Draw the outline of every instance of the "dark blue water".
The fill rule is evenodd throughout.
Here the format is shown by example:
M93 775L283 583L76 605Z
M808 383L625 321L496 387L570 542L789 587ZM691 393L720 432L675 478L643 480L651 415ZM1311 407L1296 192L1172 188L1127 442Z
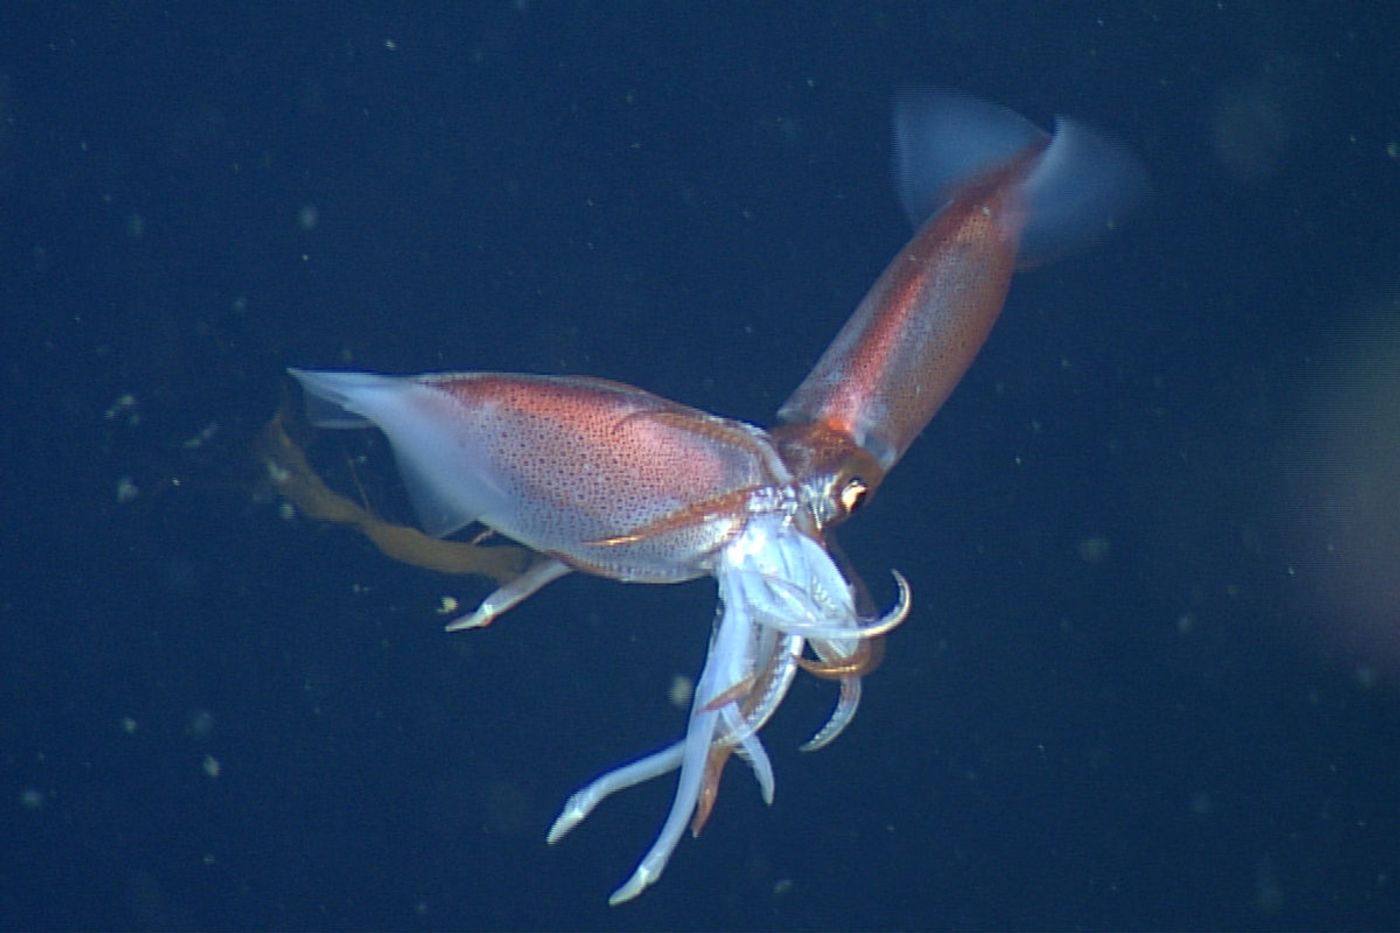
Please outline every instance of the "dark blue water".
M8 5L0 15L0 278L5 389L0 692L0 928L282 929L1392 928L1400 924L1400 609L1400 121L1394 11L1386 4L1177 3L713 5L489 3L460 5ZM796 751L835 697L804 679L767 733L779 784L771 809L736 764L703 837L685 841L659 884L630 906L605 906L660 827L672 787L660 782L613 799L557 847L543 837L564 797L601 770L672 740L684 723L665 695L674 677L698 672L714 607L711 583L652 589L574 576L479 633L443 635L438 599L479 600L487 586L391 563L350 532L281 517L250 458L254 434L289 393L284 365L586 373L626 381L709 410L766 424L908 233L889 187L888 100L910 80L960 87L1047 122L1058 111L1113 130L1144 156L1156 185L1152 207L1111 242L1018 279L1000 327L963 385L842 541L883 599L892 565L911 579L917 599L847 736L815 756ZM390 511L400 494L383 451L326 438L317 455L351 493L350 456L368 500Z

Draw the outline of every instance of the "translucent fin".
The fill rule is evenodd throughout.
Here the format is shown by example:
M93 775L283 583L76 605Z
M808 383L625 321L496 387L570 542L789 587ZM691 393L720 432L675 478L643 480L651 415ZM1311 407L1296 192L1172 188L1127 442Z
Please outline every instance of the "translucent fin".
M392 444L399 470L424 532L436 537L451 534L493 509L499 509L507 499L491 477L477 445L456 442L461 432L470 430L470 421L452 399L417 377L391 376L370 373L288 370L306 390L308 417L318 426L332 428L357 428L372 424L382 429Z
M371 427L374 423L364 416L345 407L349 396L343 391L344 387L339 381L323 380L318 377L326 374L289 367L286 371L304 386L305 409L308 420L317 427L333 429L350 429ZM348 375L370 375L366 374L343 374Z
M1053 260L1081 248L1116 229L1145 200L1150 188L1145 168L1123 145L1094 129L1068 118L1056 117L1056 134L1024 184L1029 219L1021 240L1020 265L1024 267Z
M452 481L441 482L435 464L424 462L398 443L394 443L395 459L422 529L432 537L444 537L452 534L478 519L484 510L481 505L464 499L462 488L453 488Z
M1149 188L1145 168L1124 146L1100 132L1067 118L1057 118L1055 135L1049 136L1013 111L956 92L937 90L912 90L901 93L896 100L894 120L895 174L900 203L916 228L937 212L957 189L1044 147L1028 168L1021 189L1025 199L1027 219L1020 240L1019 264L1024 267L1049 261L1085 245L1116 227L1145 197Z
M893 116L895 180L900 203L915 229L921 226L945 204L952 190L972 179L1009 162L1029 148L1048 139L1047 134L1011 110L957 92L927 89L906 89L896 96Z

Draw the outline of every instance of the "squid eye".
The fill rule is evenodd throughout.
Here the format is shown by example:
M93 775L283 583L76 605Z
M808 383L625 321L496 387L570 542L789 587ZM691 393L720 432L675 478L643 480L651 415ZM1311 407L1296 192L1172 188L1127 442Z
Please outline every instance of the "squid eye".
M838 497L842 510L845 515L853 514L864 502L869 492L869 486L864 480L858 477L852 477L841 489Z

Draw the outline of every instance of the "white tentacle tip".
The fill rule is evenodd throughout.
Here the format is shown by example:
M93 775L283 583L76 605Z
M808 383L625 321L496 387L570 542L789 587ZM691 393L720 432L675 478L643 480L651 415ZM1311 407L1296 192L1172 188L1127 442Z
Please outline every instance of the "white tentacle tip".
M498 614L484 603L473 612L458 618L449 623L444 630L448 632L456 632L488 627Z
M546 838L548 844L555 844L586 818L589 811L571 799L566 804L563 810L551 826Z
M887 633L900 625L908 618L912 605L912 592L908 581L900 571L892 569L891 573L895 579L898 589L897 601L888 613L873 624L862 628L859 634L863 637L876 637Z
M609 906L615 906L631 900L640 895L643 891L657 880L659 873L653 873L647 866L640 866L627 882L610 895L608 900Z

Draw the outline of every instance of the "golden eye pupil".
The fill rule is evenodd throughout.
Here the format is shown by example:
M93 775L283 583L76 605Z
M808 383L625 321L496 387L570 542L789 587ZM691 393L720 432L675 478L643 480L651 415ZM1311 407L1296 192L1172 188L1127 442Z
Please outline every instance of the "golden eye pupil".
M854 512L864 501L868 493L869 488L863 479L856 477L848 481L841 490L839 498L843 511L848 515Z

